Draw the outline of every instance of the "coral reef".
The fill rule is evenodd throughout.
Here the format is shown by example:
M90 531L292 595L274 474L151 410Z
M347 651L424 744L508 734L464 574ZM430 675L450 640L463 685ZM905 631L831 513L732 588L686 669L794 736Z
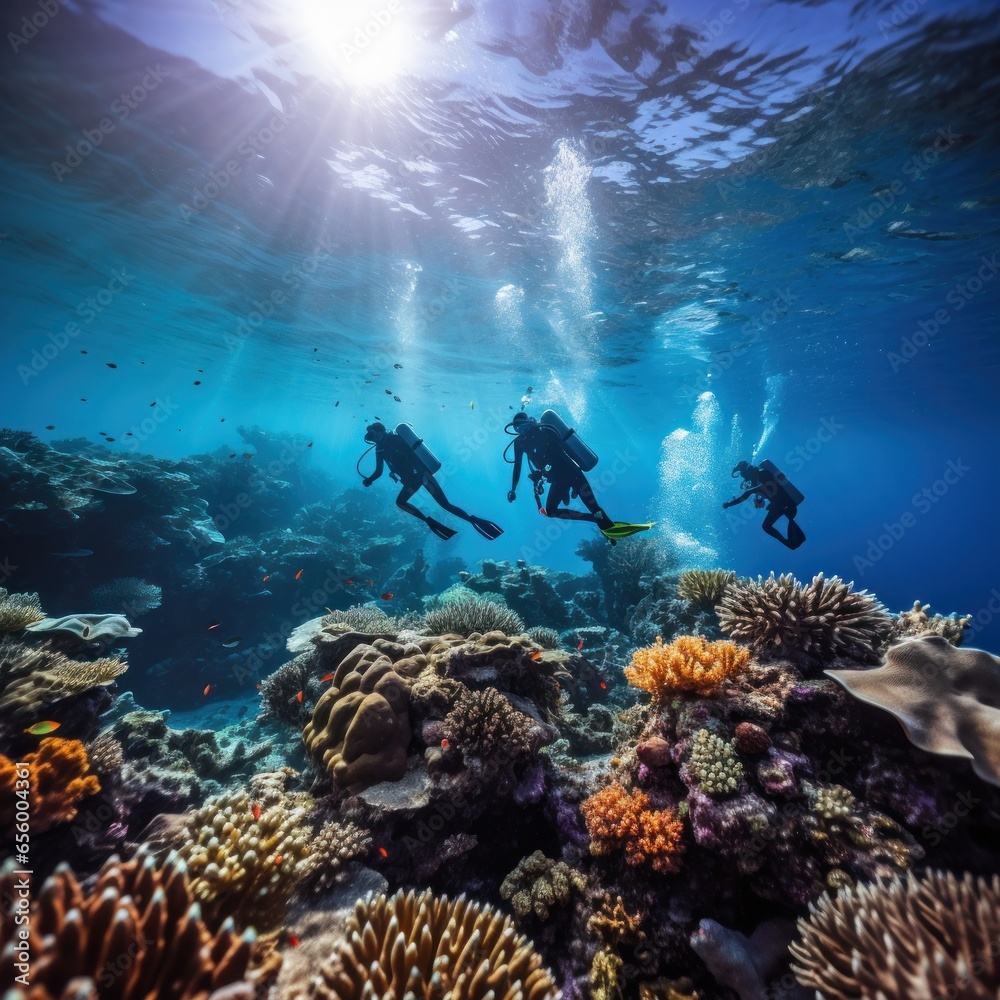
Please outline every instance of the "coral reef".
M38 594L32 593L11 594L4 588L0 586L0 634L8 634L17 632L45 617Z
M790 921L782 920L767 921L757 927L749 938L740 932L725 927L714 920L706 918L701 920L690 940L691 948L703 960L718 984L732 990L742 1000L764 1000L769 994L766 984L786 958L788 946L794 935L794 928Z
M853 1000L858 997L878 997L887 1000L934 1000L941 997L979 1000L1000 995L1000 963L997 958L1000 935L1000 878L983 879L967 873L960 878L950 873L929 871L919 878L911 874L885 883L842 888L835 898L825 897L811 906L809 918L799 920L800 940L791 945L797 980L829 1000Z
M883 666L869 670L829 669L825 672L846 689L854 698L887 711L900 721L910 741L916 746L933 753L970 758L974 771L984 780L1000 786L1000 686L1000 658L981 650L957 648L941 635L927 635L902 641L888 649Z
M680 692L694 692L704 695L711 694L728 678L744 669L750 660L749 652L728 641L709 642L700 636L684 636L665 646L660 638L654 646L636 650L624 674L630 683L650 693L655 702L660 702Z
M838 577L827 579L819 573L809 585L802 585L789 574L775 578L773 573L766 579L737 581L726 589L717 609L722 630L735 639L750 646L759 658L787 657L803 668L816 667L838 657L872 663L877 657L877 651L890 633L891 620L880 603L865 591L854 591Z
M584 890L586 883L582 874L563 862L549 859L539 849L518 863L517 867L506 876L499 889L502 899L509 900L516 918L522 921L531 914L543 921L548 921L551 909L567 905L574 890L580 892Z
M61 867L31 897L26 941L12 918L0 921L0 988L6 996L25 996L30 1000L112 997L122 1000L147 1000L152 997L180 1000L252 1000L258 987L274 977L279 959L264 956L251 931L239 937L227 921L214 934L208 930L192 900L182 863L172 857L159 869L151 856L141 853L132 861L109 860L103 867L87 892L66 865ZM6 992L16 984L15 955L25 952L31 957L30 986L25 994ZM11 862L0 871L0 894L4 900L18 900L17 879Z
M677 592L679 597L692 603L713 606L718 603L727 587L736 580L736 572L729 570L713 569L711 570L689 570L680 574L677 586Z
M441 731L445 740L466 757L489 758L501 752L515 758L533 749L535 724L528 716L515 710L507 698L493 687L480 691L465 691L460 694L454 707L444 720Z
M944 616L937 614L929 616L926 611L931 605L915 601L912 609L893 616L889 641L927 634L942 636L955 646L960 646L963 640L964 632L970 627L971 615L959 615L955 614Z
M706 730L701 728L695 735L687 764L687 768L691 782L709 796L724 796L736 792L742 782L744 770L741 762L735 757L732 745Z
M523 634L524 622L519 615L502 603L482 597L469 595L450 601L439 608L428 612L424 617L422 630L429 635L458 635L468 638L475 633L484 634L496 631L512 636Z
M580 578L564 573L558 573L546 567L530 565L522 559L512 563L487 559L482 561L480 573L460 572L458 575L464 590L500 600L525 621L537 626L562 631L579 622L580 617L572 603L573 592L580 585ZM483 632L490 629L476 629Z
M91 590L91 601L94 606L130 618L141 616L161 606L162 591L160 587L136 577L118 577L96 587Z
M397 619L389 615L376 604L369 603L352 606L343 611L331 610L324 619L324 625L335 627L343 623L351 631L373 635L384 634L395 634L401 625Z
M0 839L8 840L14 829L15 808L20 800L15 798L15 787L26 787L32 833L41 833L59 824L70 822L75 818L81 800L100 791L102 786L96 775L89 773L90 765L85 746L79 741L51 737L44 740L37 750L26 754L17 763L0 754ZM19 785L18 779L27 780L27 786Z
M553 650L559 648L560 644L560 640L559 633L553 629L542 626L536 626L528 629L525 634L536 644L541 648Z
M393 896L377 895L358 902L337 952L322 968L313 995L322 1000L352 1000L370 996L435 995L439 993L468 1000L554 1000L559 994L553 979L529 941L517 934L509 919L487 905L475 903L463 897L453 900L426 892L418 894L400 892Z

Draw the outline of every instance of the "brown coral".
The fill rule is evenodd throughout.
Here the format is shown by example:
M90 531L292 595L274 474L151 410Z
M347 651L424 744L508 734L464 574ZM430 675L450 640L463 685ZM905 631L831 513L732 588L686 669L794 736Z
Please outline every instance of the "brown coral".
M62 998L93 1000L223 1000L251 1000L256 984L274 975L276 959L259 964L253 932L238 937L229 923L212 935L192 902L182 863L171 860L158 870L152 857L142 853L126 863L112 858L98 873L94 887L87 893L64 864L31 897L26 939L14 937L20 930L13 919L0 920L0 992L29 1000L58 1000ZM18 901L20 883L10 864L0 872L0 898ZM22 942L31 958L30 983L23 992L7 993L15 985ZM232 984L245 983L242 990Z
M930 605L915 601L912 609L901 613L893 617L890 641L902 638L929 634L942 636L955 646L961 646L965 630L970 627L971 615L959 615L955 614L944 616L937 614L930 616L926 612Z
M750 659L749 652L728 641L709 642L702 636L683 636L665 646L659 637L656 644L636 651L624 673L630 683L650 693L656 702L661 702L678 693L685 692L707 695L717 690L724 680L745 669Z
M516 757L531 750L533 743L532 730L536 727L529 717L513 708L509 700L493 687L482 691L465 691L458 698L454 707L443 722L442 731L444 737L466 757L490 758L502 753L510 757Z
M24 755L23 760L15 762L0 754L0 836L13 830L16 804L15 793L19 780L27 782L26 797L30 812L32 833L40 833L62 823L70 822L76 817L78 803L88 795L96 794L101 788L98 777L88 773L90 766L83 742L49 737L43 741L38 750Z
M929 752L971 759L973 769L981 779L1000 786L1000 686L1000 658L976 648L958 649L942 636L926 635L902 641L888 649L883 666L869 670L825 670L828 674L858 700L885 710L898 719L911 743Z
M837 576L827 579L820 573L806 587L787 574L775 579L773 572L767 579L737 581L727 588L717 609L722 630L735 639L750 646L759 657L787 658L803 667L820 665L840 656L862 662L871 662L890 631L891 620L880 603L865 591L854 591Z
M606 855L620 849L624 851L627 864L634 866L649 864L656 871L667 873L678 871L684 847L682 840L683 824L674 809L657 810L651 809L648 795L640 789L629 792L617 783L608 786L585 800L581 807L591 838L591 854Z
M695 604L716 605L728 586L736 580L736 573L730 570L714 569L712 570L691 570L681 573L678 581L677 592L680 598Z
M0 586L0 634L19 632L27 626L44 618L45 614L41 607L38 593L11 594L4 588Z
M842 889L835 898L824 897L810 907L809 919L799 919L800 940L790 946L798 981L829 1000L855 1000L860 997L878 997L887 1000L934 1000L945 996L957 1000L991 1000L1000 994L1000 964L997 960L1000 935L1000 876L989 881L966 874L960 879L950 873L930 871L919 879L911 874L885 882Z
M476 903L461 896L454 900L425 891L419 894L399 892L393 896L377 895L357 902L344 937L335 954L325 963L311 993L322 1000L360 1000L364 997L426 997L445 996L458 1000L554 1000L560 993L530 941L517 933L510 919L488 905Z

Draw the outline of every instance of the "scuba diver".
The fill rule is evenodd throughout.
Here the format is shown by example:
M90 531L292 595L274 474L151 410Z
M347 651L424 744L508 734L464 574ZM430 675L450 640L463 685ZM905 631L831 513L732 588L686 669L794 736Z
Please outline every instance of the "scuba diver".
M797 514L798 505L804 500L803 494L790 483L781 471L768 460L763 460L758 467L741 460L732 471L732 477L740 476L745 490L741 495L722 504L723 508L729 508L747 500L750 496L754 496L754 506L759 509L766 506L767 513L762 526L764 532L778 540L790 549L797 549L805 540L804 533L794 520ZM781 516L787 517L788 523L787 537L783 536L774 525Z
M402 510L424 521L438 537L447 540L456 534L455 530L424 514L408 501L421 487L425 488L434 500L445 510L469 522L485 538L493 540L503 533L502 529L491 521L471 515L449 502L434 474L441 468L441 463L415 433L409 424L401 423L390 433L380 421L367 426L364 440L375 448L376 466L372 475L362 478L363 486L368 487L383 474L384 466L388 466L391 478L401 483L402 487L396 499L396 505ZM359 465L367 450L358 461Z
M596 466L598 456L549 408L537 421L522 410L516 414L505 430L513 435L514 458L508 460L506 448L504 458L513 465L512 485L506 499L514 503L524 456L528 459L535 498L541 514L555 518L595 522L604 536L614 545L620 539L650 528L653 524L637 524L612 521L599 504L585 474ZM577 496L583 503L588 512L559 508ZM544 508L540 503L546 479L550 485Z

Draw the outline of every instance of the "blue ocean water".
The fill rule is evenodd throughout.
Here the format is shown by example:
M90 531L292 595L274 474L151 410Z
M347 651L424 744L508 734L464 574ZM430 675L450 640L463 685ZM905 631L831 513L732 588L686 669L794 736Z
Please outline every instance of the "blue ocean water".
M428 537L428 558L515 559L584 572L574 548L589 527L558 531L540 518L524 493L509 507L504 427L516 409L556 407L598 453L601 499L614 519L657 522L652 534L693 566L729 565L743 575L838 573L899 611L919 598L935 611L973 614L976 644L1000 650L996 523L998 339L997 9L993 3L657 4L442 3L360 7L233 2L64 2L52 8L19 0L4 7L2 101L3 424L55 441L84 437L116 457L243 453L238 426L307 437L312 447L294 460L331 477L330 492L354 485L367 422L409 420L442 460L448 496L506 529L494 543L465 530L448 544ZM772 458L807 496L799 514L808 542L792 553L764 535L750 503L725 513L736 460ZM226 497L218 496L210 513L222 526ZM391 501L386 480L371 489Z

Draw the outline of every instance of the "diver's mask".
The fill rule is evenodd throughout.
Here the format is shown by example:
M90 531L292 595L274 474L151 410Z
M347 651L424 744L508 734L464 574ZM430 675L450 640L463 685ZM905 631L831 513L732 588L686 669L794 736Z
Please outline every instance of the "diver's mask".
M386 433L386 429L384 425L380 423L374 423L367 426L365 435L363 440L367 443L372 444L377 444Z

